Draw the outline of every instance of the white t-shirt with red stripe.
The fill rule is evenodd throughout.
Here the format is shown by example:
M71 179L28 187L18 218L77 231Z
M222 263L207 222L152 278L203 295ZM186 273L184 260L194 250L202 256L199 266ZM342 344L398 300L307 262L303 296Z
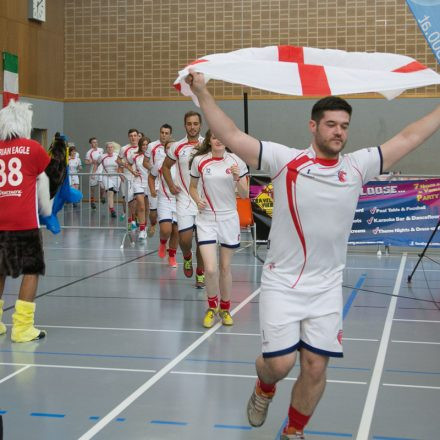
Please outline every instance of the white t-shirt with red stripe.
M211 151L209 153L195 157L192 163L190 173L192 177L201 178L201 185L202 197L207 203L205 211L214 213L234 211L237 209L236 204L236 192L235 194L236 183L233 178L231 167L235 165L239 167L240 178L248 174L248 167L239 157L232 153L225 152L223 157L212 157Z
M126 163L133 165L133 160L136 153L138 149L138 145L132 145L128 144L120 148L120 150L118 156L121 159ZM129 179L127 180L131 180L134 178L133 174L127 169L125 167L123 170L123 174Z
M155 165L157 160L160 160L166 156L165 148L164 147L160 141L159 139L148 144L147 149L145 153L145 156L149 159L152 166L154 166Z
M19 138L6 141L0 141L0 230L6 231L29 230L39 228L36 182L37 176L45 170L50 161L49 155L39 143L29 139Z
M175 165L177 168L175 184L181 189L177 196L177 215L196 215L198 211L197 206L189 194L190 174L189 165L189 161L192 156L194 148L194 144L189 142L187 136L179 141L172 144L167 152L168 157L177 162ZM199 137L197 144L200 144L204 141L203 137Z
M155 164L150 171L151 175L156 178L156 183L159 179L159 184L156 186L158 194L158 198L164 198L170 201L177 199L170 191L162 172L162 165L165 159L165 155L164 157L158 159ZM176 182L176 176L177 174L176 169L176 165L171 166L171 175L173 182Z
M103 149L99 147L95 149L92 148L87 151L85 158L87 161L94 162L98 162L103 153ZM98 165L96 171L94 172L98 174L102 173L102 166ZM94 167L93 162L90 166L90 173L93 173L93 169Z
M148 176L149 172L148 169L143 166L143 162L146 155L143 153L138 153L133 156L133 163L135 170L137 170L140 174L141 175L134 178L134 183L140 185L144 187L148 187Z
M117 156L114 152L111 156L107 153L100 157L99 162L103 167L105 173L110 174L116 174L118 171L119 166L116 161L117 160Z
M313 294L322 293L341 284L343 270L345 266L347 245L358 200L363 184L380 174L382 165L380 147L367 148L341 156L336 161L317 159L312 146L305 150L300 150L269 142L262 142L259 169L266 171L272 178L274 193L274 204L272 222L269 238L269 248L264 267L261 284L271 288L275 285L285 289Z

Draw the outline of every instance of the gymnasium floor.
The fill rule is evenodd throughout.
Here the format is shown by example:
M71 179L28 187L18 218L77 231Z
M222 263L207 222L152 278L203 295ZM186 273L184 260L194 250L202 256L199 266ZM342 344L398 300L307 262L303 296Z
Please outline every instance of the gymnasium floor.
M111 230L99 231L68 229L57 236L44 232L47 273L41 280L38 291L36 321L39 326L48 330L48 336L41 341L24 344L11 344L9 335L0 337L0 407L6 440L114 439L183 440L191 439L276 440L285 419L291 385L298 373L296 366L289 377L280 384L265 424L260 428L251 428L247 422L245 407L255 381L254 360L260 349L258 318L258 291L262 264L253 256L249 243L244 243L233 259L233 307L235 324L231 329L216 325L206 332L200 323L205 309L204 292L193 288L193 281L184 277L181 264L178 269L171 269L157 257L157 235L145 245L120 247L123 232ZM377 257L375 252L349 252L344 283L344 359L331 361L326 392L306 431L308 440L342 438L365 439L440 440L440 312L431 299L440 300L440 267L426 259L416 273L409 288L406 279L417 258L415 254L405 255L394 247L390 256ZM19 282L8 279L4 295L6 311L3 320L9 324ZM392 297L391 294L417 298L421 301ZM264 249L260 246L259 255L264 258Z

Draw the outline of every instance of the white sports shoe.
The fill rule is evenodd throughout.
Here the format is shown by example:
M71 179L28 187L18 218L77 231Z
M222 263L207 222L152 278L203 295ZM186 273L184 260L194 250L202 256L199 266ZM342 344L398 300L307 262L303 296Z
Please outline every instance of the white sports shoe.
M145 240L147 238L147 234L146 230L143 230L139 232L139 234L138 238L141 240Z

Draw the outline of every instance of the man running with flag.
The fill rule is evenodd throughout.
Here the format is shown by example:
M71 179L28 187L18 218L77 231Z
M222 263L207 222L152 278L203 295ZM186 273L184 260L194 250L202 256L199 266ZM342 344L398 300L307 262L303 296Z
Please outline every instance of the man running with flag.
M258 379L247 406L247 413L250 425L257 427L265 422L269 405L275 395L277 382L287 376L295 364L298 351L300 360L300 373L293 387L288 411L288 421L281 434L281 440L304 439L304 429L322 396L326 382L326 370L330 357L342 357L342 277L345 264L347 243L361 188L366 182L389 169L404 156L414 150L440 128L440 106L421 119L409 125L382 145L361 149L353 153L341 154L347 141L352 109L348 102L335 96L329 96L316 102L312 110L308 128L312 138L310 148L298 149L270 142L262 142L240 131L231 119L222 111L206 88L204 74L190 69L186 81L197 98L212 133L251 167L264 171L271 176L274 189L274 205L271 231L269 237L270 245L262 273L260 300L260 321L263 353L255 360Z

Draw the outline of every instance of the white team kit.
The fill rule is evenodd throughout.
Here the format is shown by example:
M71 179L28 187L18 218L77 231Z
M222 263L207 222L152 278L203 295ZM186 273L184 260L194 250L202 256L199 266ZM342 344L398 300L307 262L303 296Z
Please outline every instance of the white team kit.
M166 155L165 149L159 139L148 144L147 149L145 155L149 160L152 167L156 166L159 162L162 163ZM149 201L149 205L151 210L157 210L157 198L152 198L148 188ZM159 187L159 179L156 179L155 183L156 187L156 192Z
M103 153L103 149L99 147L95 149L92 148L88 150L85 157L86 161L91 161L95 162L99 161L99 160ZM89 182L89 186L94 186L98 185L98 183L102 181L102 166L98 165L96 170L94 174L90 176ZM90 166L90 173L93 173L93 169L94 167L93 162Z
M111 156L107 153L100 157L100 163L103 168L103 176L102 180L103 186L106 191L111 190L116 193L119 189L120 183L120 177L116 176L106 176L106 174L117 174L119 166L117 163L117 156L115 152Z
M181 190L177 196L177 206L178 226L179 232L194 228L195 223L195 219L198 211L197 206L191 197L189 193L190 176L189 163L194 147L194 145L188 141L187 136L179 141L172 144L167 152L168 157L177 162L175 165L177 167L176 178L176 184ZM200 145L203 141L203 137L199 137L198 142Z
M126 181L122 186L121 191L123 197L127 197L129 203L133 198L133 181L134 177L132 173L124 167L123 173L125 177ZM133 159L135 154L138 149L138 145L132 145L128 144L120 148L119 152L118 157L127 163L133 166Z
M201 197L206 203L206 208L196 216L196 221L198 240L199 245L214 243L220 243L223 247L235 248L240 246L240 226L236 202L236 183L233 179L231 169L234 165L238 166L240 178L248 174L248 167L239 157L232 153L225 152L223 157L212 157L211 152L206 154L194 157L190 172L191 176L201 180L199 187Z
M301 347L326 356L342 357L342 276L345 265L347 244L361 188L365 183L381 173L382 157L379 147L361 149L353 153L342 155L336 160L317 159L312 146L304 151L269 142L261 142L259 169L266 171L272 178L274 190L274 204L271 230L269 235L268 252L262 273L260 301L260 314L263 357L272 357L290 353Z
M81 161L79 157L75 156L75 158L71 159L70 158L68 162L69 170L69 183L70 185L79 184L79 176L75 174L79 173L79 168L82 166Z
M176 223L177 221L177 216L176 197L170 192L167 184L163 176L162 170L162 166L165 156L161 157L163 158L157 160L155 164L150 171L151 175L155 177L155 181L158 182L157 199L157 212L159 223L166 221ZM176 165L171 166L171 176L174 183L176 179Z
M134 169L138 171L140 175L135 177L133 181L133 191L134 195L144 194L145 196L149 196L148 183L148 174L149 174L148 170L143 166L143 162L145 157L145 153L138 153L133 156L133 163Z

